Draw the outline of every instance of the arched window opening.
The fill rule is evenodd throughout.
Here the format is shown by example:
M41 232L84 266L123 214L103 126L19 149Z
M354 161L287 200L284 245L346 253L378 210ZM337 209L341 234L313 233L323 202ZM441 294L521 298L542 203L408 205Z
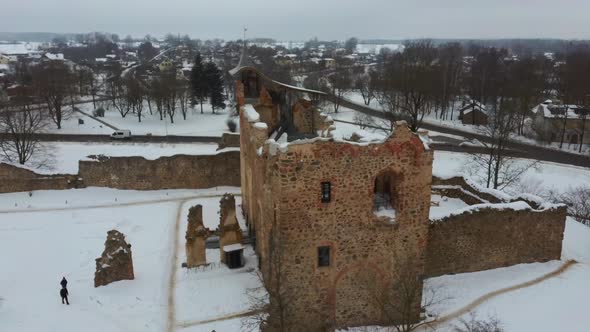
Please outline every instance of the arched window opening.
M375 178L374 187L373 212L377 217L387 217L391 219L394 219L396 215L397 199L397 194L395 177L392 172L385 172L380 174Z

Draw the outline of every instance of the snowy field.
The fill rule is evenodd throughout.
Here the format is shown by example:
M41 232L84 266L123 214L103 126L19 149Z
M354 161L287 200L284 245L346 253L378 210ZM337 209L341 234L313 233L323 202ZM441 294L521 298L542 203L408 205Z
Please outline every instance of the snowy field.
M188 207L202 203L205 225L214 229L219 223L218 209L220 196L226 192L237 192L238 188L221 188L216 190L125 191L109 189L89 188L63 191L36 191L30 198L27 193L0 194L0 250L5 253L0 258L0 263L7 272L0 274L0 295L3 299L0 309L0 331L165 331L170 316L176 331L241 331L240 318L223 320L223 316L244 312L249 308L245 290L260 286L253 272L257 260L249 246L246 250L246 267L232 271L219 263L219 249L207 249L208 267L187 271L179 266L185 260L184 237ZM575 259L580 262L560 276L530 287L499 296L475 308L479 316L494 315L500 319L508 331L558 331L568 321L568 332L587 331L583 305L590 294L587 282L590 278L590 229L568 219L564 242L563 259ZM434 308L439 315L451 313L486 293L533 279L556 269L562 262L554 261L546 263L526 264L493 270L427 279L427 287L436 287L448 299ZM123 281L97 288L93 288L94 259L102 253L106 232L113 228L123 231L132 246L136 280ZM58 294L60 276L68 277L71 306L61 305ZM439 327L437 331L448 331L455 322ZM173 306L167 306L171 294ZM218 318L222 320L208 323L204 322Z
M514 194L527 193L539 195L549 190L553 190L559 192L567 191L569 188L590 183L590 168L586 168L566 165L548 162L539 162L536 166L527 170L523 175L520 181L506 188L508 192ZM467 154L439 151L435 151L433 167L433 175L441 177L449 177L459 174L469 177L469 163L471 156ZM519 159L518 163L527 163L531 161L524 159Z
M102 135L109 135L113 133L113 129L83 114L77 112L73 112L63 119L61 125L61 129L57 129L57 126L51 121L45 129L44 127L44 132L56 134L79 134ZM85 123L79 124L80 118Z
M218 226L219 218L217 214L220 196L226 192L239 192L238 188L220 188L216 190L182 190L143 192L93 188L62 191L37 191L30 197L22 193L0 195L0 250L5 253L0 256L0 264L5 272L0 274L0 331L164 331L167 325L170 278L173 263L179 266L184 256L174 261L174 251L184 252L184 246L174 247L176 235L183 239L188 208L195 204L203 204L205 223ZM209 270L193 274L179 269L174 277L178 279L177 293L184 295L177 298L176 307L183 308L178 317L188 322L221 314L241 307L239 299L243 287L257 287L257 279L249 271L256 261L248 248L246 258L249 266L232 272L217 263ZM124 281L97 288L93 288L94 260L102 252L107 231L114 228L123 232L132 246L136 280ZM69 280L70 306L61 305L59 298L59 279L64 275ZM212 250L206 254L211 262L219 262L219 250ZM218 294L220 303L210 307Z
M32 51L36 51L42 43L38 42L29 42L25 43L24 42L20 43L0 43L0 53L14 55L18 55L27 54Z
M228 130L226 122L228 120L230 112L229 108L222 110L216 110L215 114L212 113L210 104L203 104L204 115L200 113L200 106L198 105L193 109L189 109L186 120L183 119L181 112L177 109L174 119L174 123L170 123L169 119L160 120L158 113L154 110L153 114L149 114L146 104L143 114L141 124L136 115L130 112L125 118L121 117L120 113L111 107L105 113L105 117L100 119L119 129L126 129L131 131L135 135L142 135L151 134L157 136L171 135L186 136L208 136L219 137ZM94 110L92 102L78 105L81 110L89 114ZM111 128L109 133L112 133Z

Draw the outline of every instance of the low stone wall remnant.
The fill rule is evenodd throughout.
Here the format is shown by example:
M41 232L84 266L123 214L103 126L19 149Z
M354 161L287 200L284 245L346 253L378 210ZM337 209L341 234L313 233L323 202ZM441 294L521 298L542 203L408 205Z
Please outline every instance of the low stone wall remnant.
M428 235L428 244L425 274L428 278L447 274L464 273L504 267L518 264L559 260L561 256L562 243L566 216L566 207L559 206L544 210L520 210L485 208L450 216L431 223Z
M134 274L131 249L131 245L126 242L125 235L116 230L112 230L107 233L107 238L105 242L105 248L101 256L96 259L96 270L94 280L94 286L97 287L107 285L113 282L123 280L134 280Z
M29 170L8 164L0 163L0 193L19 192L38 190L59 190L83 187L84 186L78 179L77 175L62 175L64 174L46 175L38 174Z
M84 179L84 183L88 186L106 187L120 189L145 190L176 189L200 189L221 186L240 186L240 160L239 151L228 151L213 155L177 155L169 157L162 157L155 160L148 160L142 157L97 157L93 160L82 160L79 164L79 175Z

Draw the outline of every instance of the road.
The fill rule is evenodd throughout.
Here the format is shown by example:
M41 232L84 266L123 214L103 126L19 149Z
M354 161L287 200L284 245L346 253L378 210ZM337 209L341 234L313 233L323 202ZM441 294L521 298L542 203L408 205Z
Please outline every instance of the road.
M586 156L547 148L540 146L513 141L508 144L508 148L512 150L511 154L517 157L533 159L585 167L590 167L590 156ZM387 120L391 120L391 115L364 105L359 104L344 98L339 98L333 95L327 95L326 100L333 102L340 102L340 105L346 108L352 109L367 115ZM489 137L480 134L468 132L456 129L430 123L423 123L421 127L423 129L451 135L462 136L469 140L477 139L482 142L490 142ZM483 148L459 146L450 143L446 144L433 144L433 148L444 151L463 152L483 152Z
M590 156L586 156L524 143L513 141L508 144L510 156L571 165L583 167L590 167ZM132 138L131 142L152 143L219 143L221 137L195 136L178 136L174 135L160 136L139 135ZM110 135L62 134L37 134L38 139L42 141L73 142L111 142ZM484 147L464 146L459 145L462 141L439 135L436 139L437 142L431 145L435 150L468 153L486 153ZM487 136L431 123L423 123L421 128L440 133L464 137L467 140L478 140L482 142L489 142L490 140ZM381 111L349 100L345 98L339 98L333 95L327 95L326 99L333 102L339 102L344 107L381 119L390 120L390 115ZM8 136L0 133L0 140ZM77 112L87 115L76 108Z

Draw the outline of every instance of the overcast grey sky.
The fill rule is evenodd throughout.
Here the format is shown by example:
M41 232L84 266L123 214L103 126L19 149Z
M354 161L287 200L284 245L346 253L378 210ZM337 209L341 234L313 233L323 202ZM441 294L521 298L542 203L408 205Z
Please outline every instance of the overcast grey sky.
M306 40L315 36L321 39L344 39L348 37L401 39L406 38L510 38L514 37L533 38L590 38L590 0L357 0L189 0L0 0L0 31L19 32L80 32L101 31L142 36L149 33L158 36L169 32L185 34L200 38L220 37L226 39L240 38L244 24L249 28L249 37L270 37L282 40Z

